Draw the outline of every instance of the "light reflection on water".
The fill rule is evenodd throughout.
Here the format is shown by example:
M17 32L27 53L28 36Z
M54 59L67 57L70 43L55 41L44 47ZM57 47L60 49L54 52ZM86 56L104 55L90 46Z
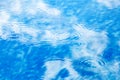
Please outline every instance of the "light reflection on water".
M102 0L90 0L92 1L84 0L79 1L77 0L73 1L67 0L64 1L60 0L55 1L49 0L20 0L22 1L14 0L15 1L9 0L1 0L0 5L0 45L0 80L119 80L120 78L120 43L119 45L120 39L120 29L119 24L120 26L120 22L119 12L120 14L119 0L104 1ZM117 4L115 5L112 4Z

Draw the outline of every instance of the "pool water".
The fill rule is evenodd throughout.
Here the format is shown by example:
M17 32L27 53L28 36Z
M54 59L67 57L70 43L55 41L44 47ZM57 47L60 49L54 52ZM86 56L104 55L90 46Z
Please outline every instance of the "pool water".
M0 0L0 80L120 80L120 0Z

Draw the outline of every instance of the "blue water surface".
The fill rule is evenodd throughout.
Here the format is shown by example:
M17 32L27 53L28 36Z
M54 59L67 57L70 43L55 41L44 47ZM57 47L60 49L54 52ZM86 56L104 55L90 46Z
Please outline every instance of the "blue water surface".
M120 80L120 0L0 0L0 80Z

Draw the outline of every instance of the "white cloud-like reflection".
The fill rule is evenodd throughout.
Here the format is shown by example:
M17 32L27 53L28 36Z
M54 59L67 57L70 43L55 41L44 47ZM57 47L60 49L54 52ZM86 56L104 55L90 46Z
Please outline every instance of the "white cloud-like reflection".
M61 53L66 49L60 49L58 48L54 54L55 51L47 52L45 53L53 53L54 55L69 54L69 56L64 56L61 61L58 57L58 61L56 56L55 57L55 60L52 60L51 58L54 58L54 57L52 57L44 62L43 66L41 66L46 68L46 69L42 76L42 79L43 80L95 80L93 79L102 80L107 80L109 79L109 75L114 75L116 76L116 80L118 80L119 76L118 74L119 72L119 65L120 63L115 60L112 62L107 64L102 58L104 52L107 48L109 43L108 33L107 30L103 30L99 31L88 27L90 26L82 22L79 22L78 19L80 17L74 16L68 16L70 17L65 16L61 9L58 7L53 7L42 0L19 0L21 1L15 0L10 0L4 1L2 0L0 4L1 8L0 9L0 38L1 40L12 41L16 41L26 45L32 44L32 48L31 46L27 53L24 53L20 54L18 53L17 57L21 58L21 56L23 60L24 57L22 56L26 55L31 55L28 53L32 52L32 49L35 46L40 47L44 44L48 44L52 46L54 48L56 48L60 46L67 45L70 51L70 53ZM102 4L108 7L109 8L115 8L119 6L119 0L111 0L109 1L97 0L97 2ZM61 77L62 73L64 73L64 72L68 73L68 76L64 78ZM38 51L39 55L43 55L43 54L39 52ZM120 45L120 41L118 41L119 47ZM60 73L61 69L62 70L64 71ZM10 2L10 5L6 5L9 4ZM48 49L50 48L45 48ZM115 68L117 69L112 69Z

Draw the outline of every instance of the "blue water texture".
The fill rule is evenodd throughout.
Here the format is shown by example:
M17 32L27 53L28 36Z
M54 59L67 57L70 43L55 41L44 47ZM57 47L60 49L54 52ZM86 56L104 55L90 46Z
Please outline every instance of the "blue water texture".
M0 80L120 80L120 0L0 0Z

